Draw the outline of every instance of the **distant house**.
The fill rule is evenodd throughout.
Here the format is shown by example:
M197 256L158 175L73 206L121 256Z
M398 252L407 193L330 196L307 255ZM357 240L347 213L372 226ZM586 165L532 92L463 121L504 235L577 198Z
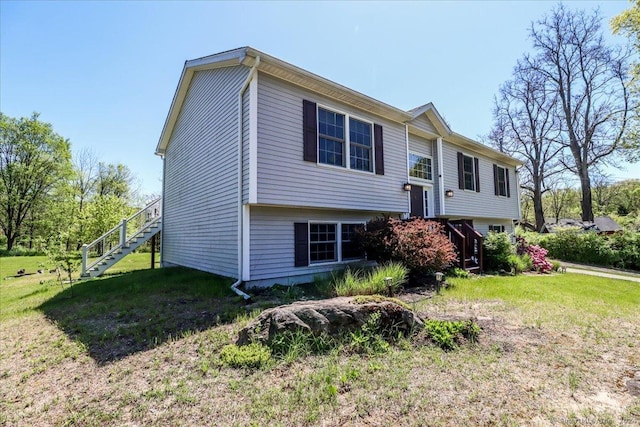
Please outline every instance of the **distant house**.
M595 217L593 222L574 219L563 218L554 223L547 223L543 226L542 233L552 233L560 229L569 227L580 228L585 231L592 231L601 234L612 234L623 230L623 228L608 216L602 216L598 217Z
M513 232L513 221L520 217L517 169L521 161L452 131L431 102L406 112L247 46L186 62L155 153L163 158L163 215L162 262L164 266L181 265L235 278L251 286L302 283L366 256L351 243L357 228L379 215L399 217L416 216L439 219L458 240L462 267L480 266L481 239L489 230Z

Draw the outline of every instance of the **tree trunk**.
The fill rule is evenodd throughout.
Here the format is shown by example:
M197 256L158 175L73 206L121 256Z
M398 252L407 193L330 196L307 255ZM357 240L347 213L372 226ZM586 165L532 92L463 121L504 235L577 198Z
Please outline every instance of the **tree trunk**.
M542 200L542 192L538 189L536 189L533 194L533 200L535 220L536 231L540 232L545 223L545 221Z
M16 235L12 234L8 234L10 235L7 235L7 251L11 251L14 245L16 239Z
M585 164L580 172L581 189L582 195L581 205L582 217L582 221L589 221L593 222L594 219L592 201L591 186L589 174Z

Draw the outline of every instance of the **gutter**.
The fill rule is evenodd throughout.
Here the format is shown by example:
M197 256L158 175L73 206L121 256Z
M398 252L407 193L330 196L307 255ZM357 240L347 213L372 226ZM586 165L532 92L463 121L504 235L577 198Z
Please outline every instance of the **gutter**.
M242 154L243 149L242 130L243 121L242 100L243 95L250 83L260 63L260 56L256 56L254 64L251 69L240 90L238 96L238 154L237 158L238 176L238 219L237 217L238 231L237 245L238 251L238 280L231 285L231 290L238 295L243 297L246 302L251 296L237 288L243 281L243 235L244 213L242 198L242 181L243 177L242 164Z

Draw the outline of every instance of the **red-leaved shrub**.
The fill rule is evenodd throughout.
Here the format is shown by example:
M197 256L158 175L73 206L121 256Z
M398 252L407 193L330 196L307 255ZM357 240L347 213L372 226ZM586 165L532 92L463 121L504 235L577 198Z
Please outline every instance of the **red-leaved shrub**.
M414 273L421 274L444 270L457 260L457 255L453 243L447 238L440 223L419 218L413 218L406 220L400 220L392 218L378 218L369 222L366 229L360 232L360 242L370 258L379 262L392 261L398 261L402 263Z

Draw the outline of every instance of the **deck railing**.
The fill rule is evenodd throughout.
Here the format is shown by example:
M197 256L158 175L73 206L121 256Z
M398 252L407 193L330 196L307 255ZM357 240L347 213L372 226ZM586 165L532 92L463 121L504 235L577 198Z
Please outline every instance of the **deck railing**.
M162 208L162 199L158 198L145 206L130 217L122 220L120 223L90 243L82 245L82 270L81 275L84 276L93 268L111 255L119 250L128 246L128 243L140 235L154 222L161 216Z

